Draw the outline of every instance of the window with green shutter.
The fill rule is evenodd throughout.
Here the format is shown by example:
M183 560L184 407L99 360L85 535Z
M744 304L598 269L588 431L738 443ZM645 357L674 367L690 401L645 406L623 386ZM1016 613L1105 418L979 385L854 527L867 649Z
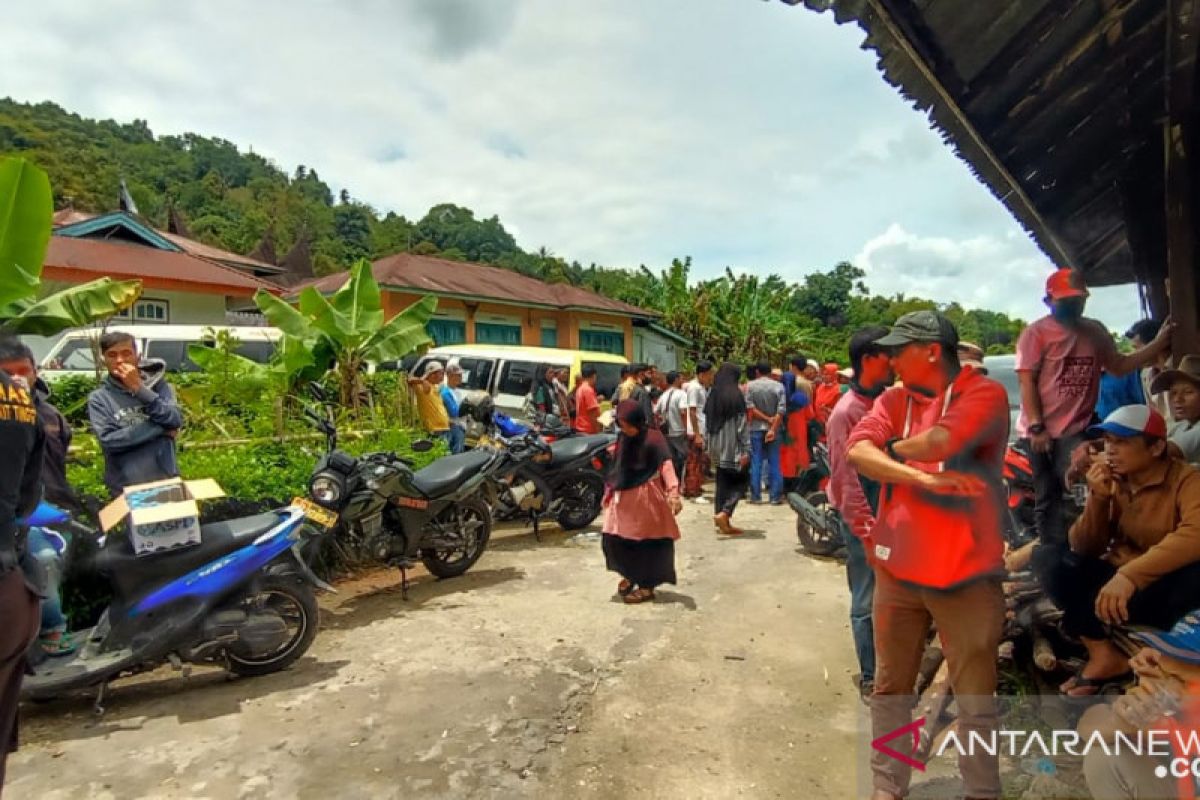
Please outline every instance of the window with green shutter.
M504 324L475 322L475 336L477 344L521 345L521 326Z
M461 344L466 342L465 321L450 319L430 319L426 325L426 330L437 346Z
M624 356L625 350L623 333L606 331L587 330L580 330L580 349L587 351L607 353Z

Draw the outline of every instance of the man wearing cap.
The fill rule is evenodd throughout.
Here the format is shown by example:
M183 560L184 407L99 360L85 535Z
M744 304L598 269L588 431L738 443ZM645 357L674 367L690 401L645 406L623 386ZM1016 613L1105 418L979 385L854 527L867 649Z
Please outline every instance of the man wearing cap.
M444 365L440 361L432 360L425 365L419 378L409 378L409 384L415 394L419 419L427 432L435 437L444 439L450 445L450 417L440 390L445 371Z
M1042 573L1048 593L1064 613L1064 631L1081 639L1089 654L1088 663L1060 688L1074 697L1098 693L1108 683L1125 678L1128 668L1127 658L1111 641L1105 626L1132 623L1167 629L1187 612L1200 606L1200 472L1168 454L1165 421L1157 411L1143 404L1121 407L1089 432L1104 437L1104 452L1095 456L1087 475L1089 494L1084 511L1069 531L1069 550L1047 564Z
M1167 437L1176 455L1194 465L1200 465L1200 355L1191 354L1183 357L1178 368L1161 372L1152 381L1150 389L1152 394L1166 393L1174 421L1168 425Z
M1009 429L1007 393L999 383L958 362L956 329L944 316L926 309L901 316L890 333L875 343L892 350L892 365L903 384L884 391L851 432L847 444L850 464L859 474L882 485L878 512L863 541L875 572L874 626L876 653L875 689L871 699L873 737L884 737L912 722L913 690L931 623L935 624L945 652L950 681L959 709L959 735L992 737L997 724L994 696L997 679L996 654L1004 622L1002 513L1005 505L1002 470ZM999 798L1001 789L997 757L981 753L958 760L967 798ZM905 797L912 772L905 763L880 752L872 753L875 800ZM903 754L911 743L893 739L888 746Z
M1150 363L1168 349L1172 325L1166 323L1149 345L1124 356L1118 352L1110 334L1099 321L1083 317L1088 292L1079 274L1067 268L1057 270L1047 279L1045 300L1052 313L1028 326L1018 339L1015 367L1021 390L1021 412L1017 427L1019 435L1030 439L1035 485L1035 522L1041 543L1062 548L1066 538L1066 526L1062 503L1065 479L1072 453L1092 419L1097 402L1102 369L1119 377Z
M961 366L969 366L984 375L989 374L983 360L985 355L983 349L972 342L966 341L961 341L958 345L957 350Z

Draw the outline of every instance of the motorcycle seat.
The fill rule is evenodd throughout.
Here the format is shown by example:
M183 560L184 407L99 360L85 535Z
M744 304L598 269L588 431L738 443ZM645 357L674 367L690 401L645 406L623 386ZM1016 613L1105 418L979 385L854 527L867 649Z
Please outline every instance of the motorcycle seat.
M282 518L275 511L201 526L201 540L199 544L150 555L136 556L123 530L115 530L109 535L118 537L116 541L111 541L96 555L95 568L110 575L123 596L131 597L139 587L162 583L184 575L248 544L280 522Z
M570 462L596 450L606 447L614 441L614 437L608 434L595 434L559 440L550 444L550 450L552 458L551 463L558 464Z
M492 458L492 454L484 450L472 450L460 454L443 457L415 473L412 482L415 488L427 498L432 498L453 492L469 480Z

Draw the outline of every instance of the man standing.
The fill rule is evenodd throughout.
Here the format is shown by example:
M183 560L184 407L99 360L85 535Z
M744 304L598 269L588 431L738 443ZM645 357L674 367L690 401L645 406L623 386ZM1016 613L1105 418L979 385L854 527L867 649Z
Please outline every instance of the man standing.
M408 382L415 394L418 416L427 433L436 438L442 439L450 445L450 417L440 391L445 372L445 368L441 362L434 360L424 366L421 377L410 378Z
M849 462L859 473L884 485L877 518L867 537L875 572L874 627L877 663L875 687L871 702L873 737L883 737L911 723L916 676L932 621L944 647L951 686L959 709L959 736L988 740L995 735L997 720L994 696L997 679L996 654L1004 623L1002 512L1004 508L1003 462L1009 425L1007 393L999 383L959 365L956 349L959 335L951 323L935 311L919 311L901 316L890 333L875 344L893 349L892 364L903 385L884 391L849 436ZM1001 797L998 757L978 753L958 760L967 798ZM872 753L875 800L905 797L911 777L910 766L881 752ZM893 739L888 746L909 756L910 740Z
M452 360L447 365L445 371L445 384L441 386L439 392L450 422L449 432L447 441L451 454L457 454L463 451L465 444L466 430L465 425L461 419L460 408L462 397L462 392L460 388L463 378L463 369L457 360Z
M847 550L847 577L851 595L850 621L860 670L859 691L865 700L874 689L875 653L872 611L875 583L864 545L868 541L878 508L879 484L858 474L847 458L848 441L852 430L870 410L875 400L894 381L888 350L877 343L889 333L884 326L862 328L849 339L849 351L853 372L849 390L834 407L827 426L827 437L831 475L828 490L830 504L840 513L843 522L842 533Z
M704 407L707 401L709 388L712 384L714 373L713 363L701 360L697 363L695 378L684 386L686 417L686 431L689 443L688 457L685 466L682 496L686 498L693 498L698 503L706 502L703 498L703 487L706 471Z
M1082 317L1088 294L1079 274L1065 268L1055 271L1046 282L1046 302L1052 313L1026 327L1018 341L1015 367L1021 390L1021 412L1017 427L1019 435L1030 440L1036 493L1034 518L1041 543L1061 547L1066 543L1065 519L1061 502L1071 455L1091 422L1097 404L1102 369L1119 377L1152 362L1168 349L1172 325L1163 325L1153 342L1129 355L1120 355L1109 332L1098 321Z
M121 332L110 332L101 336L99 344L108 375L98 388L89 395L87 406L91 429L97 438L105 457L105 484L112 496L119 495L124 487L178 476L175 442L183 421L173 390L165 378L166 364L158 359L140 360L135 341L131 335Z
M756 365L757 377L748 384L746 391L747 404L750 410L751 468L750 482L751 503L762 503L762 467L765 460L768 468L767 478L770 502L774 505L782 505L783 482L780 459L781 440L778 433L786 411L786 400L783 384L772 378L769 362L763 361Z
M667 387L657 403L655 411L657 418L666 428L668 445L671 453L671 459L677 475L683 475L688 451L688 442L686 421L687 401L681 374L675 371L671 371L666 374Z
M576 415L574 424L575 430L582 434L588 435L601 433L600 419L600 405L595 388L597 381L597 371L595 367L590 365L583 368L581 374L581 381L575 395Z
M17 747L17 719L20 688L24 673L26 651L38 634L40 590L39 569L26 555L24 536L16 521L31 512L40 500L42 491L40 476L44 449L44 438L29 387L0 370L0 450L4 455L4 469L0 470L0 616L3 620L0 630L0 792L3 786L7 755ZM19 345L6 340L2 346L10 350Z

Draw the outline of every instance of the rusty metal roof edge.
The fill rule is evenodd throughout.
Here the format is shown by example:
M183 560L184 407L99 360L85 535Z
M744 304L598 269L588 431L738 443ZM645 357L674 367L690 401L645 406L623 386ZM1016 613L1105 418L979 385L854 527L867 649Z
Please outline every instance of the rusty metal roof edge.
M865 34L862 48L871 50L877 55L877 67L887 83L895 87L916 109L925 112L929 121L969 169L1010 212L1048 258L1056 263L1065 265L1074 264L1073 254L1050 228L1016 179L994 153L963 111L936 78L877 0L782 0L790 5L802 4L809 10L819 13L831 11L838 25L855 22Z

